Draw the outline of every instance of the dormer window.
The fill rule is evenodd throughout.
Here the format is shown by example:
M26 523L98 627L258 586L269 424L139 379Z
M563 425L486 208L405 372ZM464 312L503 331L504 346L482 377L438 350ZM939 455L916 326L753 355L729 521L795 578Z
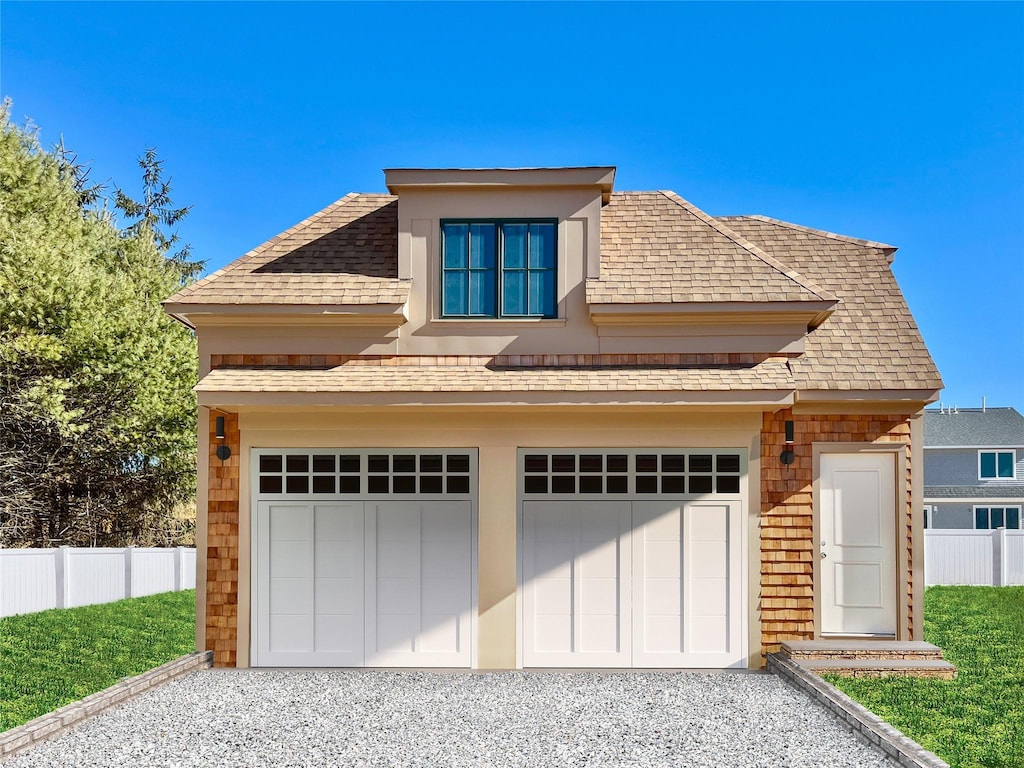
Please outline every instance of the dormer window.
M443 318L551 318L557 315L556 220L446 220L441 222L442 246L441 306Z

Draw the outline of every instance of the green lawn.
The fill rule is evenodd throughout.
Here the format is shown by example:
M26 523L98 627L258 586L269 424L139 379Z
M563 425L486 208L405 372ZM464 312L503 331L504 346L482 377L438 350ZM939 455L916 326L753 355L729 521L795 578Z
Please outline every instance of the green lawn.
M136 675L194 650L195 592L190 590L64 610L52 610L0 619L0 732L11 728L112 685L122 678Z
M1019 768L1024 765L1024 587L932 587L925 591L924 638L944 649L946 658L957 666L959 676L953 681L906 679L851 679L828 676L830 682L956 768Z

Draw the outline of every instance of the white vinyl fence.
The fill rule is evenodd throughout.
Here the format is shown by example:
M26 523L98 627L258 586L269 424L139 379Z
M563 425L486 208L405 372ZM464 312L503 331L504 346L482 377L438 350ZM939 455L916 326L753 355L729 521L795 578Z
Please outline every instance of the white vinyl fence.
M926 585L976 585L999 586L1024 585L1024 530L976 530L929 529L924 532L925 549L924 558Z
M76 548L62 547L54 549L0 549L0 617L29 613L56 608L67 608L115 601L126 598L195 588L196 554L194 548Z

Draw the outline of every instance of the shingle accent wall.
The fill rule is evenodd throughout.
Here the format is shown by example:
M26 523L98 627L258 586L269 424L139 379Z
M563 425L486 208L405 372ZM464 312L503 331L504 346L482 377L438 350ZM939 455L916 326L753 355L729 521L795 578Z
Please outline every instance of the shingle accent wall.
M778 651L783 640L814 640L814 561L817 551L813 535L813 443L885 443L910 444L910 415L793 415L790 409L764 415L761 439L761 610L762 654ZM910 638L916 618L912 596L913 578L912 569L911 490L912 452L907 452L906 504L908 525L901 544L908 552L908 571L906 575L908 615L905 630ZM794 420L796 461L789 467L784 467L778 459L784 444L785 420Z
M206 634L207 648L214 651L214 665L220 667L235 667L237 656L239 526L239 434L237 414L209 412L209 463L206 618ZM215 435L216 416L225 416L225 440L218 440ZM226 444L232 451L232 456L223 462L215 455L219 444Z

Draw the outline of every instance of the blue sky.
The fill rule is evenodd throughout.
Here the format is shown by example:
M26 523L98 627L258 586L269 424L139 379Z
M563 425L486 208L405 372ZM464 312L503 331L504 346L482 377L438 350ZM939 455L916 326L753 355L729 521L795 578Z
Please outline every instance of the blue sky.
M382 167L617 164L617 189L672 189L713 215L757 213L899 246L894 270L947 384L942 400L962 406L1024 404L1024 3L572 4L23 3L5 0L0 7L0 92L13 100L13 116L35 120L47 145L59 138L93 166L92 178L138 190L137 155L155 145L173 179L175 202L195 205L179 233L214 270L350 191L383 191Z

